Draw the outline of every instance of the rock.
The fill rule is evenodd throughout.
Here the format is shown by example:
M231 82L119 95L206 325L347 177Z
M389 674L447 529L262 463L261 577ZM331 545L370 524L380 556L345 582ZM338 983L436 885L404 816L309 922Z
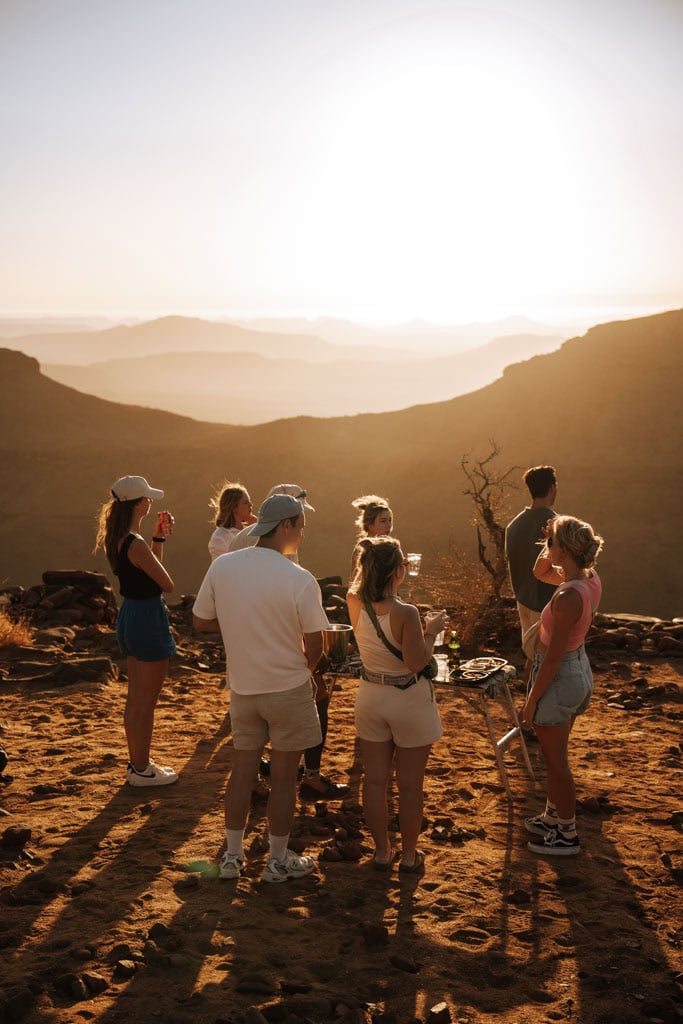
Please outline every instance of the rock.
M451 1019L451 1014L447 1004L445 1002L441 1002L431 1007L426 1016L426 1024L450 1024Z
M151 939L146 941L143 950L143 955L146 963L152 966L168 966L169 960L168 956L160 951L156 943Z
M57 978L54 983L55 989L59 994L78 1001L84 1000L88 998L88 992L82 978L73 973L68 973Z
M244 1024L268 1024L268 1020L260 1010L253 1006L249 1006L244 1013Z
M138 971L138 965L135 961L128 959L120 959L115 963L114 974L118 980L125 980L130 978Z
M0 992L0 1019L10 1021L18 1021L28 1014L33 1004L35 997L34 992L28 987L23 985L16 988Z
M148 937L153 940L158 941L164 941L170 934L170 930L167 925L161 922L157 922L151 926L148 932Z
M82 978L89 991L94 995L104 992L109 986L109 984L105 977L98 973L94 972L84 972Z
M345 861L358 862L362 856L362 848L360 843L354 839L343 844L341 848L342 857Z
M17 850L23 849L30 840L32 834L30 829L25 827L9 826L3 833L0 841L0 845L8 849Z
M414 974L419 972L419 966L411 957L400 954L392 954L389 958L389 962L396 968L405 972Z

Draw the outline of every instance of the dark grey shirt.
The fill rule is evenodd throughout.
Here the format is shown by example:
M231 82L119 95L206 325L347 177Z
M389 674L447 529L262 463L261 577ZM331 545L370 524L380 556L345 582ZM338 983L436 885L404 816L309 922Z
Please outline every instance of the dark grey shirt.
M513 591L518 602L535 611L541 611L552 597L556 589L554 585L541 582L533 574L533 567L540 551L538 541L542 539L541 529L556 513L549 507L527 507L507 525L505 537L505 548Z

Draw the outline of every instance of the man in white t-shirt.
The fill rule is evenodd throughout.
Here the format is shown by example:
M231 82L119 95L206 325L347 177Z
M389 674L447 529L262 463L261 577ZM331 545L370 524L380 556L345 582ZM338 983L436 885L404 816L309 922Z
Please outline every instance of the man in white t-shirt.
M249 528L258 539L256 546L232 553L213 561L200 588L193 608L195 629L206 632L220 630L226 650L231 695L230 714L233 738L233 761L225 798L227 849L220 866L221 878L238 878L245 860L243 841L253 782L266 740L272 742L271 789L267 807L270 853L261 878L269 882L281 882L310 873L315 865L311 857L298 857L287 847L296 801L296 771L303 750L320 742L321 732L314 698L315 688L311 676L323 652L322 630L328 626L316 578L286 557L296 552L303 535L305 515L302 503L291 495L281 494L268 498L261 507L257 523Z

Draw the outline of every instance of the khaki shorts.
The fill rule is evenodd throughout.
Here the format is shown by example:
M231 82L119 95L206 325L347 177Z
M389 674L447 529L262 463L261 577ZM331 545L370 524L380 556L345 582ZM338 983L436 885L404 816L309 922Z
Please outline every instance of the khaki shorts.
M540 624L541 612L533 610L522 604L517 601L517 608L520 621L523 651L528 659L532 659L535 649L536 641Z
M443 732L432 685L426 678L420 677L416 684L404 690L388 685L373 684L364 680L360 681L355 704L355 724L359 739L375 742L393 741L396 746L403 748L420 747L430 745L441 737Z
M287 691L245 695L230 691L230 715L234 748L244 750L260 750L269 739L273 749L285 752L302 751L319 744L323 740L314 696L316 688L313 680L308 680L303 684Z

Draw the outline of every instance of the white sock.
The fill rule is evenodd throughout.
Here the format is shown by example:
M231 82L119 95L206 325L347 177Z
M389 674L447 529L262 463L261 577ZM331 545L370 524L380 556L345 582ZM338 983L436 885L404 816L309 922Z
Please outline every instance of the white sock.
M555 807L547 800L545 809L543 813L543 817L547 820L551 820L553 822L557 822L557 811Z
M237 857L244 859L243 841L245 829L226 829L227 853L231 856Z
M576 833L575 816L570 819L558 819L558 828L563 834L569 838L572 838Z
M289 839L289 834L282 836L269 835L269 858L282 862L286 859L287 847Z

